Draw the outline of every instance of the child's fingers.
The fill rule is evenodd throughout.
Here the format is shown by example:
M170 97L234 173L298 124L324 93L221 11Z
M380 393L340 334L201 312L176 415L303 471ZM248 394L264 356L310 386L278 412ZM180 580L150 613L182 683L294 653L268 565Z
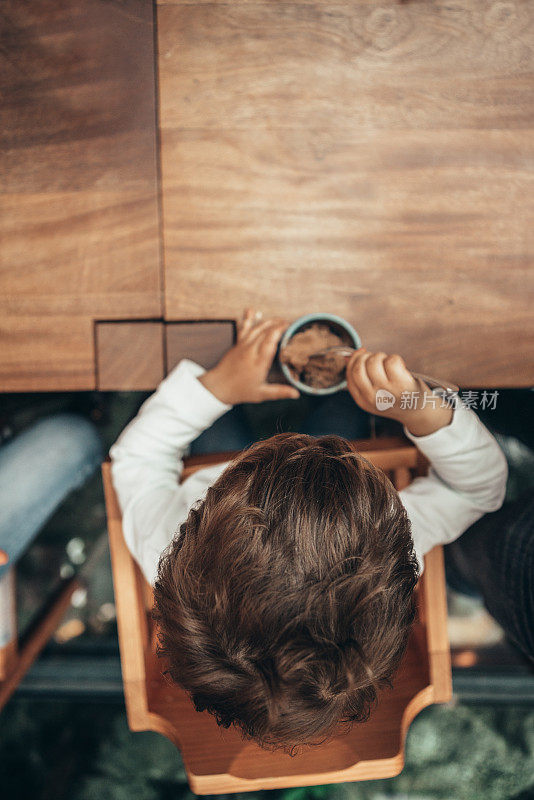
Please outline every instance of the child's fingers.
M374 387L385 387L389 382L384 365L384 361L387 356L382 352L378 352L372 354L366 361L365 366L370 380Z
M403 358L398 354L393 354L385 356L387 357L384 360L384 367L387 374L391 381L404 372L406 368Z
M300 395L299 391L295 388L284 384L265 384L260 388L261 400L292 399L298 399Z
M260 338L258 345L258 350L260 357L271 360L274 358L278 344L283 333L288 324L284 321L277 324L273 324L272 328L266 330L266 332Z
M352 356L347 365L346 374L348 387L350 391L358 391L360 394L364 393L371 396L373 392L373 388L365 367L365 363L369 358L371 354L366 351L365 348L361 348Z
M398 354L387 355L384 361L384 367L387 377L390 382L398 382L406 379L410 374L402 357Z
M421 391L422 387L420 383L406 366L404 360L400 355L394 354L386 358L384 362L385 369L390 381L391 386L395 386L398 394L403 391ZM424 383L423 385L423 391L426 391Z
M253 324L256 312L250 307L244 310L242 319L237 325L237 337L239 341L244 338L250 330Z
M246 340L251 333L258 325L261 321L263 316L262 312L249 307L245 310L240 328L240 332L238 338L241 341Z
M365 347L361 347L353 353L348 359L346 366L346 370L347 376L351 373L354 365L365 355L369 355Z
M264 320L260 322L256 322L248 333L246 337L246 343L250 344L256 340L261 334L263 332L272 324L272 320Z
M264 335L270 333L271 329L282 324L283 322L280 318L278 318L267 320L255 326L247 338L247 344L251 344L254 343L257 349L263 341Z

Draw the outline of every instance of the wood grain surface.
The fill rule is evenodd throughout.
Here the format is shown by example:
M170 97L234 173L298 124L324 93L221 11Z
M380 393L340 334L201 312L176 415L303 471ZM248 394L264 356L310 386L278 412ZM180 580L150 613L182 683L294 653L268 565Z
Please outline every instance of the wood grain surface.
M101 391L127 390L132 391L149 390L158 385L165 375L164 354L164 326L162 322L141 321L127 322L98 322L95 327L97 364L97 374L96 387Z
M211 369L232 345L235 337L234 325L230 322L196 322L194 323L169 323L165 325L167 370L172 370L182 358L192 359L206 369Z
M6 391L49 389L88 389L96 387L93 320L160 316L161 308L156 168L153 27L151 3L138 0L110 3L99 0L67 0L58 5L41 0L27 4L11 0L2 3L2 44L0 74L2 93L2 162L0 298L2 345L0 349L0 389Z
M527 1L434 3L314 2L277 3L239 0L235 2L165 2L158 5L158 18L165 269L165 312L167 319L237 318L246 304L292 319L311 311L337 312L353 323L368 348L402 353L410 367L470 387L526 386L534 383L534 338L532 256L534 248L533 123L534 8Z
M245 305L292 319L311 311L337 312L354 324L368 348L403 353L409 367L470 387L528 386L534 384L533 178L534 8L528 0L468 0L428 2L301 0L297 2L177 0L157 5L162 192L165 275L161 276L157 172L153 6L150 0L66 0L58 7L44 0L28 3L6 0L1 8L2 182L0 193L0 391L92 389L96 386L94 320L226 321L239 318Z

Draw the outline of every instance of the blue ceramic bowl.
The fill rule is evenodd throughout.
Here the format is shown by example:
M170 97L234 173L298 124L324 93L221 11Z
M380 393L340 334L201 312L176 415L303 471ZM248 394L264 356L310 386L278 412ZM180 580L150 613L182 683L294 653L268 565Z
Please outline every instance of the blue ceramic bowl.
M293 336L299 331L308 327L315 322L326 323L334 333L341 335L343 340L347 334L354 349L361 347L361 340L355 329L341 317L326 313L313 313L301 317L294 321L285 332L280 341L278 353L285 347ZM347 384L345 379L340 383L330 387L322 388L316 388L309 386L294 378L286 364L282 363L279 359L281 369L287 381L301 392L315 396L332 394L346 388Z

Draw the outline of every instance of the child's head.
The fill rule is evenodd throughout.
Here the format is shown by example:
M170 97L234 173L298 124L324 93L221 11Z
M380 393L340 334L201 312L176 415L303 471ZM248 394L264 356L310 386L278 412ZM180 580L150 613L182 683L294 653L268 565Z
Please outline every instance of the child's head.
M352 450L348 442L337 436L314 437L298 434L279 434L252 446L231 463L188 518L160 561L155 597L160 633L160 654L167 656L171 678L189 692L198 711L208 709L225 728L233 723L263 747L285 748L326 739L340 721L366 721L379 689L393 676L404 650L414 613L413 593L418 573L407 514L394 487L384 474Z

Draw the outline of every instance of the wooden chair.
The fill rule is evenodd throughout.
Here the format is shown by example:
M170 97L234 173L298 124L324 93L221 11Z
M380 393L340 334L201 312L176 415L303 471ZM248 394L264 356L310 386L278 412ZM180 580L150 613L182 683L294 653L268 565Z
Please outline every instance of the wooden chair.
M451 699L451 674L442 548L436 547L425 557L425 569L418 586L418 612L406 653L391 690L385 690L373 715L367 723L354 725L350 733L337 736L326 744L305 749L301 754L291 757L282 753L265 751L254 743L244 741L236 730L219 728L210 713L197 713L187 693L163 679L161 663L155 654L155 631L150 615L152 592L127 548L122 532L120 511L111 481L110 465L105 463L103 469L125 698L129 724L133 731L149 730L158 731L170 739L181 751L191 790L198 794L207 794L325 784L394 776L402 770L404 763L404 742L410 722L425 706ZM427 466L416 448L399 437L355 442L354 447L389 474L398 489L405 487L415 474L423 473ZM182 480L201 467L231 458L232 454L190 458L186 463Z
M62 582L61 586L40 612L28 631L20 642L18 634L15 596L16 592L16 582L15 569L13 565L0 579L0 710L5 705L47 642L54 633L70 604L72 595L81 585L80 580L75 576ZM8 563L7 553L0 549L0 565Z

